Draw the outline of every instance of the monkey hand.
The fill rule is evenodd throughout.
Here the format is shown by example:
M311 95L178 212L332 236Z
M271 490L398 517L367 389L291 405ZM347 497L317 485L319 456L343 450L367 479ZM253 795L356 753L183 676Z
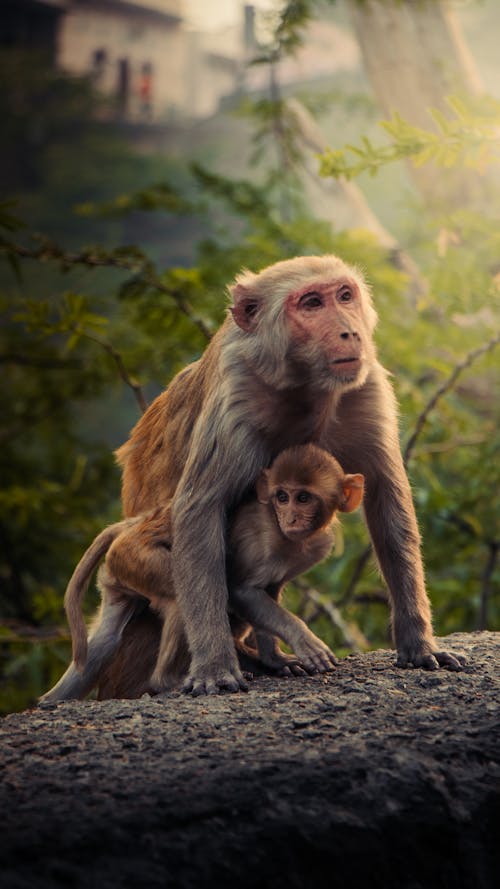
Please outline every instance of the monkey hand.
M399 644L397 650L397 666L404 668L412 666L429 670L437 670L440 666L446 668L451 671L461 671L466 662L464 655L454 655L449 652L437 650L436 642L430 644L424 640L417 643L411 644L407 643Z
M195 697L205 695L214 695L226 691L231 692L248 691L248 685L243 674L240 670L238 665L219 663L209 665L203 664L197 664L193 661L190 671L182 687L182 691Z
M301 667L309 674L331 672L338 663L337 658L327 645L310 631L305 624L300 629L297 638L293 641L292 646L294 652L297 656Z

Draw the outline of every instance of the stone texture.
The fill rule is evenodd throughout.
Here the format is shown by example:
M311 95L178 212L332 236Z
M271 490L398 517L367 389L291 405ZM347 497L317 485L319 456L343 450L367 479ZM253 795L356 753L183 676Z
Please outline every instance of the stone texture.
M276 889L358 889L365 884L372 889L492 889L499 875L499 633L450 635L442 645L467 655L468 663L463 673L400 670L394 666L394 651L380 651L345 658L331 676L300 679L255 678L248 694L193 699L175 693L136 701L70 702L5 717L0 723L0 805L3 819L0 846L0 884L7 889L74 887L149 887L253 889L258 886Z

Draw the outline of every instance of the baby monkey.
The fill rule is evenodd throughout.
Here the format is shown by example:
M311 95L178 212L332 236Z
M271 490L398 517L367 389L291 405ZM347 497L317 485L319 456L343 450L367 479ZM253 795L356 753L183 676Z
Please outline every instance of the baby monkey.
M346 475L334 457L313 444L288 448L257 478L255 494L236 508L230 520L227 553L230 622L236 646L247 655L256 656L264 667L280 674L326 672L337 662L331 650L297 617L278 604L283 585L327 556L333 546L336 511L350 512L361 504L365 482L361 474ZM143 515L130 518L106 528L93 542L77 566L66 591L65 606L73 641L73 660L61 680L41 699L45 702L85 697L99 682L120 645L123 631L133 615L148 605L159 614L163 625L157 660L151 677L145 677L144 690L159 692L171 687L188 674L190 657L180 609L173 587L171 557L171 503ZM102 601L88 641L82 611L82 601L94 569L105 555L105 562L97 575ZM290 646L294 654L285 654L279 647L278 637ZM244 641L253 635L255 652ZM200 615L200 637L204 634L203 615ZM197 694L197 689L185 684L184 690ZM214 692L224 685L224 677L220 677ZM152 541L147 550L142 544L145 539Z
M336 511L351 512L359 506L363 498L364 478L361 474L346 475L336 460L327 452L312 444L288 448L280 454L269 469L262 471L256 483L256 497L238 509L230 526L227 567L230 611L234 636L239 648L253 628L259 661L279 674L330 671L337 660L329 648L311 632L304 622L278 604L284 585L326 557L330 552L335 540ZM290 646L295 655L288 655L280 650L276 636Z

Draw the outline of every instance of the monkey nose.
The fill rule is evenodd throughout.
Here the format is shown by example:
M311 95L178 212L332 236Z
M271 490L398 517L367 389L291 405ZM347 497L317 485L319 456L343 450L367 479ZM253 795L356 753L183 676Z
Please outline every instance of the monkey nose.
M354 340L355 339L359 340L360 338L358 333L354 331L345 331L340 334L340 338L344 339L342 340L348 340L351 336Z

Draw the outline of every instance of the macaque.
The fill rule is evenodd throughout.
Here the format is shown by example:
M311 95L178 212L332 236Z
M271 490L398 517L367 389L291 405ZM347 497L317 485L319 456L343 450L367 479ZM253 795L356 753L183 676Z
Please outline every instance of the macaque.
M257 497L238 509L231 525L228 540L227 572L229 591L229 607L234 635L240 649L248 632L253 629L259 659L265 666L281 673L326 672L337 662L334 655L300 620L278 604L282 588L288 581L307 570L328 555L334 542L335 511L351 512L359 506L363 498L364 479L361 474L345 474L336 460L313 444L289 448L281 453L269 469L262 472L256 484ZM276 637L282 638L292 649L295 655L284 654L279 648ZM244 622L238 627L237 618Z
M349 474L362 466L365 477L364 513L379 565L389 590L392 607L392 629L400 666L461 669L461 664L452 654L438 649L432 630L430 604L426 593L417 522L399 446L396 405L388 374L377 360L373 334L377 317L366 282L358 271L333 255L299 257L274 264L257 274L244 270L229 289L231 303L226 319L199 360L182 370L152 403L116 455L123 471L122 501L125 517L133 517L162 506L172 497L172 568L176 599L192 659L184 688L201 693L221 689L236 691L245 687L230 626L226 574L226 524L228 515L279 451L312 441L332 454ZM161 584L161 576L154 574L155 536L142 538L142 564L147 567L148 589ZM130 665L136 664L145 643L144 622L141 618L140 650L133 652L134 615L126 628Z
M279 455L270 468L261 472L256 484L256 494L238 507L230 523L227 563L230 620L234 639L246 657L254 658L254 652L243 643L253 630L259 662L267 669L287 675L330 671L337 660L330 649L310 631L304 622L281 607L278 602L283 585L328 555L334 542L334 524L337 510L349 512L357 508L362 501L364 480L361 474L346 475L336 460L316 446L312 444L291 448ZM99 680L132 614L137 612L145 601L160 617L163 626L157 660L148 689L156 693L174 685L189 668L189 652L172 582L172 534L170 504L139 519L133 518L111 526L98 536L81 559L68 585L65 603L73 640L73 662L58 684L43 699L58 700L84 696ZM106 560L98 578L103 598L87 651L87 638L81 607L84 594L96 565L107 552ZM156 558L152 569L162 581L160 586L150 586L147 567L140 562L144 534L154 541ZM276 636L288 643L294 652L291 656L280 650Z

